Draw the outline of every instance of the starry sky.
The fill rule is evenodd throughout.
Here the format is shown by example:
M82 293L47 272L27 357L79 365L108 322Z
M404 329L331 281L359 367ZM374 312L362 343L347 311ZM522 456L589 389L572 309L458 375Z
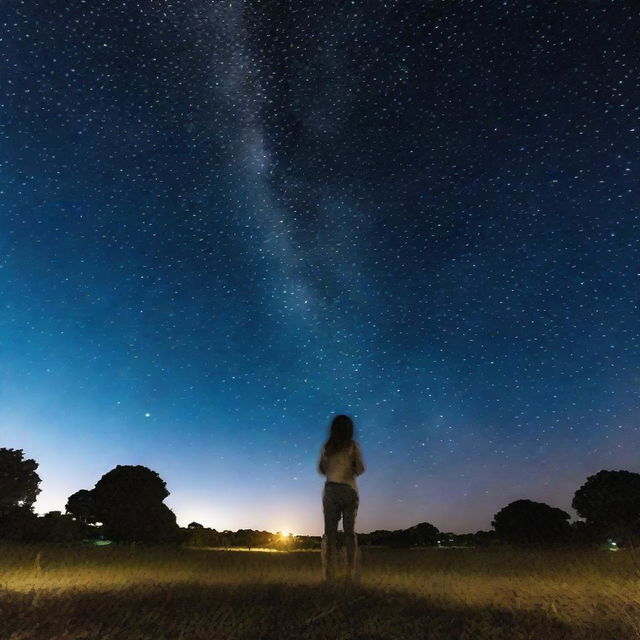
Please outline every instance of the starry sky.
M244 528L322 533L321 482L315 463L332 414L352 414L368 468L361 480L358 530L397 529L427 520L445 532L487 530L496 511L522 497L568 510L575 490L600 468L640 471L640 184L640 14L635 0L244 0L5 0L0 6L0 141L0 445L21 448L40 463L41 493L35 510L63 509L68 495L95 482L116 464L143 464L160 473L172 495L166 500L183 526L194 520L221 530Z

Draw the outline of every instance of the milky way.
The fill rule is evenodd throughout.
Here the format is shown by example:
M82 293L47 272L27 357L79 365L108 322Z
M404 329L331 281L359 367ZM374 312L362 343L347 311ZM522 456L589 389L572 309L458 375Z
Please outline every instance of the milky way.
M43 484L37 510L63 509L68 495L95 482L115 464L147 464L166 480L180 524L195 520L220 529L254 528L319 533L321 479L314 466L330 417L339 411L353 415L365 458L358 529L401 528L424 520L450 531L486 530L498 509L521 497L569 510L574 491L598 469L640 470L639 234L640 18L635 1L481 1L313 2L292 0L139 2L8 0L2 3L0 311L0 445L22 448L39 462Z

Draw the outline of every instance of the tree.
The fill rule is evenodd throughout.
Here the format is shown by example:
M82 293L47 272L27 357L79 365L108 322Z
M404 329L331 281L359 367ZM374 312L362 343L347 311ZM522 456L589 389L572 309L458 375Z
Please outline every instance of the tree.
M496 514L492 523L497 535L504 541L515 544L550 544L568 541L570 532L569 514L560 509L552 507L546 504L525 500L518 500L509 504Z
M602 536L593 525L588 524L581 520L575 520L571 525L571 540L574 545L585 545L589 546L597 543Z
M71 515L65 515L58 511L52 511L45 514L43 517L37 518L37 540L45 542L70 542L82 539L85 533L83 525L80 521L74 520Z
M85 525L90 524L95 524L98 520L96 513L96 509L93 497L93 492L85 489L81 489L69 497L65 507L66 512Z
M17 507L24 507L30 510L40 490L38 486L41 480L36 471L38 464L32 459L24 459L23 449L16 449L0 448L0 519Z
M485 546L490 544L496 541L496 535L495 531L487 531L479 530L471 535L471 540L473 544L480 546Z
M33 542L38 540L38 518L28 506L15 506L6 513L0 520L0 538L17 542Z
M608 535L621 535L625 537L640 533L640 474L627 471L612 471L602 470L596 474L588 477L586 481L576 492L571 505L601 537Z
M432 524L424 522L411 527L407 530L408 538L411 545L418 546L432 546L436 544L438 540L439 530Z
M194 522L189 523L187 527L189 529L203 529L204 527L203 525L199 523L194 521Z
M139 465L119 465L101 477L92 491L81 490L72 495L67 503L67 511L85 522L102 522L104 535L116 541L130 541L160 543L177 541L181 535L174 513L162 502L169 494L165 483L156 472Z
M109 512L103 512L101 516L104 534L107 538L117 541L122 541L150 543L169 543L177 541L180 536L180 530L176 522L175 514L164 503L154 503L144 504L124 501L118 505L110 507Z
M188 528L185 537L185 543L187 546L202 547L215 547L221 545L220 534L215 529L205 528L206 527L199 528Z
M99 510L109 509L124 500L129 503L137 503L143 505L154 503L161 503L169 494L165 483L157 473L141 465L119 465L101 477L93 489L93 498Z

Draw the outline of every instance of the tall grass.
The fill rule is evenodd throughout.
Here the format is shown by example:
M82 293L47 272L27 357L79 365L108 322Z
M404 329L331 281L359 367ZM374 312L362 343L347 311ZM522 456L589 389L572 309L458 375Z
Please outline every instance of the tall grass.
M640 575L629 551L609 552L575 550L527 551L509 549L395 550L364 549L360 584L321 584L319 554L312 552L270 553L142 547L54 547L4 546L0 548L0 640L154 639L285 639L289 638L338 639L428 638L433 640L538 639L640 640Z

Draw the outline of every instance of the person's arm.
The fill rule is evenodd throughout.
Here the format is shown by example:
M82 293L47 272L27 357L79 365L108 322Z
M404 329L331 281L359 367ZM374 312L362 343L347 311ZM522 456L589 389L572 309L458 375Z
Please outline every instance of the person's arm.
M354 454L353 467L354 475L358 476L365 472L365 466L362 458L362 454L358 444L354 441Z
M325 454L325 451L324 446L321 451L319 460L318 465L318 470L322 475L326 475L327 469L327 462Z

